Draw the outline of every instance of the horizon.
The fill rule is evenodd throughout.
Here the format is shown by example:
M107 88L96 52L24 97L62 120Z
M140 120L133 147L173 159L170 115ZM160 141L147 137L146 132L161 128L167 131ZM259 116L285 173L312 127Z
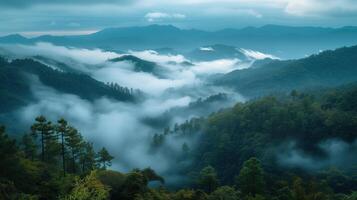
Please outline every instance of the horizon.
M357 200L357 0L99 0L0 0L0 199L119 200Z
M101 29L93 30L58 30L42 31L14 32L1 34L0 31L0 37L4 37L18 35L23 37L27 39L30 39L42 36L72 36L85 35L89 35L109 29L116 29L137 28L141 28L157 26L165 27L171 26L176 28L180 30L195 30L207 32L212 32L212 33L221 31L226 30L236 30L238 31L250 28L258 29L270 26L280 27L299 28L310 28L333 29L356 28L357 28L357 25L352 25L330 26L315 26L293 25L270 24L258 26L254 26L234 27L229 27L212 30L208 30L195 28L184 28L171 24L148 24L150 25L132 26L126 26L106 27Z
M357 2L352 0L234 0L184 0L179 2L156 0L115 0L91 1L76 0L50 1L40 0L34 1L12 0L2 0L0 4L0 35L6 35L20 32L35 35L40 33L65 34L74 34L85 31L99 30L110 27L121 27L144 26L155 24L170 24L184 29L217 30L225 28L240 28L250 26L258 27L268 24L277 24L285 26L302 26L325 27L357 26Z

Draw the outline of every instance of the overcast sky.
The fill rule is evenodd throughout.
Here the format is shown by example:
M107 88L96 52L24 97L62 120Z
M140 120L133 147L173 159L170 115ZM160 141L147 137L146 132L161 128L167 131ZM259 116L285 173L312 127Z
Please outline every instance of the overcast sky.
M45 34L77 34L90 33L108 27L139 26L153 24L172 24L181 28L195 28L209 30L215 30L223 28L239 28L247 26L261 26L267 24L273 24L299 26L319 26L330 27L353 26L357 25L357 0L176 0L72 0L0 0L0 36L12 33L21 33L29 36Z

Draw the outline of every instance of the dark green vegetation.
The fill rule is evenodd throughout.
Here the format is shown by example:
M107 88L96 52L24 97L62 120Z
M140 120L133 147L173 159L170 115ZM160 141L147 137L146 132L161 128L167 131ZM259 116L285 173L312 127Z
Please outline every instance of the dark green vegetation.
M111 62L128 62L134 65L134 71L137 72L143 72L150 73L158 77L163 77L162 71L162 67L158 66L155 62L152 62L144 60L132 55L122 55L124 56L108 60Z
M118 58L116 58L109 60L112 62L121 62L125 61L133 63L135 67L134 71L139 72L146 72L151 73L155 70L156 66L157 68L156 63L143 60L137 57L130 55L125 55Z
M283 61L275 60L276 61L270 60L260 61L257 65L247 69L234 71L218 78L217 83L220 84L232 87L244 95L252 97L261 96L274 93L288 92L294 89L302 90L307 89L313 89L327 87L332 87L357 81L357 46L341 48L333 51L327 51L303 59Z
M318 144L329 139L344 141L352 147L356 138L357 117L357 87L355 84L334 90L325 91L318 95L304 94L293 91L289 97L267 97L243 103L238 103L232 108L223 110L204 118L190 120L183 124L174 126L172 130L168 127L163 134L154 136L153 148L159 148L165 142L165 138L173 134L191 139L195 134L200 137L196 148L183 144L182 149L187 160L192 160L192 164L182 171L185 176L191 177L191 184L181 187L193 189L183 189L176 191L171 191L161 186L155 189L148 186L151 181L157 181L164 185L164 179L149 168L141 170L135 169L128 173L106 170L113 158L104 147L96 154L91 143L84 141L79 131L72 127L62 118L55 125L42 116L38 117L33 125L29 134L25 134L20 142L16 142L8 137L3 126L0 130L0 199L71 199L170 200L265 200L356 200L357 178L355 172L357 163L354 157L338 169L333 167L333 163L320 171L307 171L297 168L293 169L279 164L277 155L280 145L288 141L296 141L297 148L316 158L316 163L330 157ZM355 155L355 147L341 156Z
M268 25L256 28L254 27L248 27L240 29L225 29L213 32L192 29L187 30L168 25L150 25L152 26L140 27L108 28L92 34L76 36L54 36L46 35L34 38L28 39L18 35L12 35L0 38L0 43L9 43L32 44L39 42L49 42L56 45L81 47L88 48L99 48L120 51L126 51L130 49L154 49L171 48L188 51L201 46L216 44L220 44L233 46L265 52L284 58L297 58L317 52L320 50L331 49L357 43L357 27L330 28L308 27L295 27L272 25Z
M64 119L60 119L55 125L42 116L38 116L31 127L31 131L23 136L21 141L16 142L8 137L3 126L0 129L0 153L1 157L0 168L0 199L55 199L60 196L66 196L76 184L77 176L84 175L89 173L94 170L104 169L111 164L112 157L107 153L105 147L97 153L94 150L92 144L84 140L78 130L68 124Z
M75 73L70 73L54 70L42 64L31 59L22 59L14 60L10 62L0 57L0 113L11 111L21 106L23 106L34 100L34 98L30 87L36 85L36 81L37 79L43 84L61 92L70 94L74 94L86 100L94 100L103 97L112 98L121 101L134 101L135 99L133 92L129 89L113 84L105 84L94 79L87 75Z
M228 95L224 93L217 93L219 94L212 95L205 98L200 98L195 101L191 102L185 107L175 107L167 111L160 116L155 118L148 118L142 119L145 123L155 128L162 129L166 127L170 124L174 122L171 120L175 117L180 117L184 118L188 115L201 116L206 116L220 109L222 109L222 105L226 105L229 104L233 105L233 99Z
M193 119L180 125L175 125L172 129L166 128L162 134L153 136L153 147L159 149L165 144L166 138L172 135L176 137L191 138L199 137L195 146L191 147L184 143L182 148L187 160L192 160L192 166L182 172L195 178L199 174L205 173L208 180L198 182L206 186L201 188L210 193L218 184L225 185L235 185L242 194L262 195L259 199L340 199L334 193L348 193L357 190L357 178L356 173L357 161L356 157L357 121L357 83L336 89L317 93L300 93L293 91L289 96L277 97L266 97L244 103L238 103L232 108L220 111L205 118ZM302 159L297 161L292 166L283 162L291 157L289 146L291 142L295 143L295 150L310 158L312 163L307 163ZM322 144L329 141L343 141L348 148L339 154L334 154L335 149L326 149ZM336 161L336 157L340 158L340 162ZM288 155L286 158L281 155ZM249 159L254 157L258 159ZM299 195L302 197L293 197Z
M296 174L292 173L285 177L279 176L272 176L271 172L266 172L262 164L257 158L253 157L244 162L239 170L233 173L235 180L231 185L225 185L220 179L220 172L211 166L206 166L195 176L194 189L183 189L173 192L162 187L165 181L150 168L142 169L135 169L128 173L122 173L105 169L110 165L113 158L104 147L96 154L91 144L83 139L80 133L63 119L58 120L57 124L53 124L44 117L39 116L31 128L31 133L23 135L22 141L18 143L8 137L4 127L0 127L0 199L29 199L33 200L40 199L85 200L104 200L108 199L123 200L235 200L330 200L355 200L357 193L352 191L356 186L356 182L335 170L326 172L318 177L307 177L301 178ZM161 187L154 189L147 185L153 181L161 183ZM338 188L343 191L335 193Z

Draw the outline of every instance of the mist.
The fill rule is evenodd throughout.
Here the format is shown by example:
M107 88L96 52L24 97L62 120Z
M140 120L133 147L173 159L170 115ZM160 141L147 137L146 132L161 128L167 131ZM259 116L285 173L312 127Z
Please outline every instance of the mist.
M82 49L52 45L48 43L39 43L35 45L11 45L2 47L14 58L36 58L36 56L43 56L56 62L46 62L46 60L38 60L44 64L60 71L65 71L55 64L58 62L63 63L73 70L89 75L95 79L106 83L111 82L116 83L121 86L141 90L144 94L144 98L139 102L134 103L128 102L121 102L105 97L91 101L85 100L75 95L62 93L41 83L37 77L32 75L29 79L31 90L35 98L34 103L16 110L12 114L28 127L33 123L36 116L43 115L54 122L63 117L81 132L85 139L93 142L96 149L105 146L115 158L111 169L127 172L134 168L141 168L150 167L166 178L168 184L173 184L179 180L184 183L184 177L177 173L191 162L188 160L182 160L182 144L187 144L190 149L194 149L195 143L199 136L192 138L186 138L173 135L168 136L160 150L154 152L150 151L153 135L157 133L161 133L166 126L171 126L175 123L181 123L193 117L203 116L222 108L232 106L235 102L246 100L242 96L227 88L212 86L206 83L206 78L217 73L225 73L238 69L243 69L249 67L250 63L244 63L237 59L225 59L208 62L192 62L192 66L183 66L182 62L191 62L182 55L160 54L153 50L137 51L129 51L123 54L97 49ZM132 55L144 60L155 62L161 76L148 72L139 72L134 70L136 64L128 61L112 62L110 60L124 55ZM207 105L203 110L193 110L187 109L177 114L177 109L184 109L199 98L205 98L220 93L225 93L229 96L229 100ZM148 119L159 121L159 126L148 123ZM166 121L160 121L164 115Z
M315 156L305 152L297 147L295 142L290 142L283 145L283 151L279 148L277 155L278 161L280 165L291 168L298 168L306 170L312 172L316 172L333 167L337 167L347 171L351 170L349 167L353 166L353 163L357 163L357 157L356 159L357 149L357 140L353 141L355 142L348 143L344 141L336 139L328 139L317 144L318 148L325 154L322 156ZM350 164L346 164L347 160Z

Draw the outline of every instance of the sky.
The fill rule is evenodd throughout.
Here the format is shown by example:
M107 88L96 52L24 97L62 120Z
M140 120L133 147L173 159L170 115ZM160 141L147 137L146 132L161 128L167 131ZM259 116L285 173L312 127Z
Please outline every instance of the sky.
M216 30L226 28L240 28L248 26L262 26L268 24L272 24L296 26L315 26L332 27L357 26L357 0L351 0L180 0L176 1L172 0L53 0L0 0L0 35L5 35L13 33L20 33L27 36L33 36L46 34L59 35L88 34L109 27L141 26L153 24L171 24L181 28L193 28L207 30Z

